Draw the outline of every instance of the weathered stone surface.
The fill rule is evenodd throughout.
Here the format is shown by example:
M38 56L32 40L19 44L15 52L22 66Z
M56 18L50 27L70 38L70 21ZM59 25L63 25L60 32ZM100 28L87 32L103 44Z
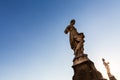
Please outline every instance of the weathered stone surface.
M73 60L73 65L76 65L84 62L89 60L87 56L87 54L82 54L76 57L75 55L75 58Z
M82 63L75 65L72 66L74 71L74 73L73 80L107 80L103 78L101 73L98 71L97 70L95 67L93 62L89 60L87 61L86 61Z

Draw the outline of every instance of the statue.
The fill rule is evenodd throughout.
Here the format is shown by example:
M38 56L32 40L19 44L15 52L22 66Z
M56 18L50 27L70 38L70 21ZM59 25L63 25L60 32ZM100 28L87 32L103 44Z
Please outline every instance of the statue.
M103 63L107 71L108 76L109 78L109 80L117 80L114 75L113 76L110 72L109 62L105 62L105 60L106 59L102 58Z
M71 20L69 25L68 25L64 31L65 34L68 34L69 32L69 39L71 48L74 52L74 56L75 55L73 59L73 65L72 67L74 71L74 74L72 80L107 80L105 79L104 79L99 71L97 71L97 69L95 67L93 62L89 59L87 54L84 54L84 41L85 43L84 38L85 38L84 33L78 33L76 28L74 27L75 23L75 22L74 18L73 20Z
M66 35L69 31L69 37L71 48L74 52L74 53L76 56L80 54L83 54L84 48L83 49L84 44L83 46L84 41L84 37L85 37L83 33L78 33L76 28L74 27L75 23L75 20L74 19L70 21L70 25L67 26L64 32Z
M112 76L110 72L109 62L105 62L105 60L106 59L102 58L103 63L107 71L107 73L109 77Z

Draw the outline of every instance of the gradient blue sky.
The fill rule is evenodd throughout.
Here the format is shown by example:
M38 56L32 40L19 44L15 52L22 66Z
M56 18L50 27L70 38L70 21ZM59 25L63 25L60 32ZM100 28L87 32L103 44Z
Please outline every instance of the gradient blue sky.
M73 52L70 48L68 36L64 34L64 30L69 23L72 18L76 19L75 27L77 28L79 32L84 32L85 36L86 36L85 41L85 52L88 56L95 64L96 68L102 73L105 78L107 78L106 71L102 63L101 58L103 57L110 62L111 73L119 80L120 80L120 63L119 65L120 57L120 35L119 37L120 31L120 0L0 0L0 80L72 80L73 72L72 66Z

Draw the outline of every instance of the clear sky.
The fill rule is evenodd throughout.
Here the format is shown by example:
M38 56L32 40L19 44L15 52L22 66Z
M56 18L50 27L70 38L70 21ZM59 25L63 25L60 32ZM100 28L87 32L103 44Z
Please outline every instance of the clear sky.
M79 32L84 32L85 36L85 53L88 54L89 59L93 61L98 71L102 73L105 78L108 78L103 64L101 59L104 58L110 62L111 73L119 80L120 80L120 63L119 65L120 57L120 35L119 37L120 31L120 0L0 0L0 80L72 80L73 73L73 69L71 68L72 64L73 57L73 52L70 48L69 41L69 36L64 34L64 30L69 23L71 19L76 19L76 23L75 26Z

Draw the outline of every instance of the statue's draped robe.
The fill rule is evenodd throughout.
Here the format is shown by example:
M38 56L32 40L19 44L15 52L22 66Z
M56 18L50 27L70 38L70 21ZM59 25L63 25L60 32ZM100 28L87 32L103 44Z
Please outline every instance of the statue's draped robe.
M76 47L76 42L74 36L76 36L78 34L77 30L74 26L68 25L69 26L65 29L65 33L68 33L68 30L70 32L69 36L71 36L69 38L71 47L74 51Z

